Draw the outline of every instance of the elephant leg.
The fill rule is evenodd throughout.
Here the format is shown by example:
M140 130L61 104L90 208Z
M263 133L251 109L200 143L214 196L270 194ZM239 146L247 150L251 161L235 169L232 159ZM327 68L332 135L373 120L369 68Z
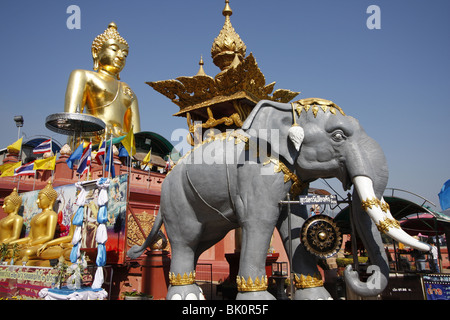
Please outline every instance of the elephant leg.
M195 249L193 249L187 245L174 242L176 243L171 243L172 253L172 258L169 276L170 285L166 297L167 300L204 300L203 293L199 286L196 285L195 280L195 266L194 262L195 254Z
M237 278L238 294L236 300L275 300L274 296L267 291L268 281L265 269L265 264L267 256L267 252L274 227L269 223L264 223L261 221L246 221L242 226L242 239L239 272Z

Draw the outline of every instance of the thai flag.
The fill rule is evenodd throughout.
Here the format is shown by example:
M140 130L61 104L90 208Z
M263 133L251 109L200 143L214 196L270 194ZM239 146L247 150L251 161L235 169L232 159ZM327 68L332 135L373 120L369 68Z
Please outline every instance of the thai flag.
M106 141L103 141L99 149L95 158L96 162L100 165L104 165L103 164L105 160L106 146Z
M42 154L47 152L51 152L52 150L52 139L48 139L40 144L35 148L33 149L33 153L36 154Z
M33 161L26 164L24 164L16 169L15 168L14 175L17 176L29 175L33 175L35 174L34 165L34 161Z
M91 144L90 142L83 152L82 157L81 155L80 161L78 166L77 171L80 175L82 175L87 172L90 166L91 160Z

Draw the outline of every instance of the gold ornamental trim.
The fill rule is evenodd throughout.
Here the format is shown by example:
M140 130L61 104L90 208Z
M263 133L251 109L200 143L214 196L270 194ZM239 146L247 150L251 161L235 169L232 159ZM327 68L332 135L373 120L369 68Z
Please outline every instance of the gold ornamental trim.
M263 291L267 290L268 286L268 279L266 275L262 276L261 277L261 281L259 277L256 277L254 281L249 276L247 280L246 281L244 277L238 275L236 279L237 286L237 290L240 292L248 292Z
M372 207L380 207L383 212L387 213L390 209L389 204L383 201L383 202L376 198L374 198L370 199L362 200L361 203L362 207L364 211L367 211L367 209L372 209Z
M293 182L290 190L291 195L294 197L298 196L301 192L303 190L308 186L308 184L303 182L292 172L289 169L286 165L277 159L273 158L271 158L264 162L263 165L267 165L272 162L275 166L274 167L274 172L276 173L283 172L284 174L284 181L286 184L289 180Z
M308 274L305 278L305 275L301 274L300 277L296 274L294 274L294 282L297 289L301 289L318 287L323 286L323 281L321 275L319 274L321 273L317 274L316 273L312 276Z
M386 217L385 219L381 221L377 224L376 225L379 231L384 233L390 229L391 228L395 228L399 229L401 228L399 223L397 220Z
M169 281L170 285L177 286L195 284L195 279L196 275L195 271L191 271L188 276L185 271L182 277L179 273L176 276L175 273L169 272Z
M310 109L316 118L318 113L321 109L325 113L328 111L334 115L338 112L345 116L347 116L342 109L333 102L329 100L318 98L309 98L305 99L302 99L291 103L294 109L295 109L299 117L304 109L307 113Z

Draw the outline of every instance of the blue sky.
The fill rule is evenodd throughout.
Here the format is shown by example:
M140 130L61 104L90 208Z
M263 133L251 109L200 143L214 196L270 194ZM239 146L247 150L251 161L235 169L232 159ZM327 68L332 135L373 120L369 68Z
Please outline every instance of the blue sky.
M446 0L278 0L231 0L232 24L247 46L247 54L252 52L268 83L276 82L275 89L288 89L301 92L298 98L319 97L331 100L360 121L369 135L378 141L386 153L390 169L389 187L405 189L428 198L440 209L437 195L443 183L450 178L449 158L450 114L450 18L450 1ZM130 53L121 77L135 92L139 101L142 130L157 132L170 140L173 130L186 127L186 119L171 116L180 109L169 100L144 83L197 74L199 58L203 55L205 72L214 77L219 71L210 56L211 44L222 28L224 0L118 1L114 0L78 1L49 0L31 1L1 0L0 5L0 33L2 45L0 64L0 149L17 140L17 129L12 117L21 113L26 121L23 130L27 138L37 135L49 135L64 143L64 139L45 128L45 118L50 114L63 111L65 90L70 72L75 69L92 69L91 44L95 36L103 32L110 21L116 22L120 33L130 44ZM65 26L69 15L65 12L69 5L77 5L81 10L81 29L70 30ZM365 12L370 5L378 5L381 11L381 30L369 30L365 24L370 15Z

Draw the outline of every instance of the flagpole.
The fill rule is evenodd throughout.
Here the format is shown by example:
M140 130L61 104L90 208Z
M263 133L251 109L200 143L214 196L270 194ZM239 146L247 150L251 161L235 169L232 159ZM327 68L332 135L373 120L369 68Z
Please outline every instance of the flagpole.
M20 189L19 188L21 177L19 174L18 178L17 191L18 193Z
M152 146L150 149L150 155L149 162L145 165L148 166L149 170L148 171L148 178L147 189L149 189L150 183L150 173L152 166L151 167L151 162Z
M91 152L89 156L90 158L91 156L91 161L90 159L88 169L87 173L86 180L87 182L90 178L91 171L90 173L91 165L92 158L92 154ZM92 151L92 136L90 139L90 145L89 147L91 148L90 152Z
M109 165L108 175L108 179L110 179L111 173L111 166L113 162L112 155L112 130L110 130L110 143L109 158L109 162L108 167ZM105 158L106 160L106 157Z
M105 149L104 158L102 166L102 177L106 176L105 175L106 156L107 140L107 130L105 130L104 141L105 145ZM102 147L100 144L100 148ZM103 145L103 142L102 143Z

